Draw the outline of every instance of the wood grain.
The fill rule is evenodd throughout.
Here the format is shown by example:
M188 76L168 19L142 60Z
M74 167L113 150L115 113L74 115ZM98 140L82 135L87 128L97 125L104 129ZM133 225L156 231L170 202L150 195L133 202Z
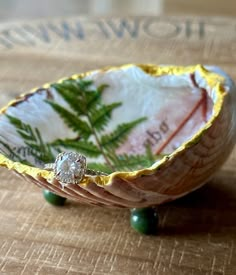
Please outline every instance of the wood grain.
M0 169L1 184L0 193L0 274L129 274L236 274L236 161L235 149L229 160L210 183L199 190L177 201L159 207L160 221L159 235L154 237L138 235L129 227L129 211L85 206L68 201L65 207L52 207L44 201L40 189L22 180L5 169ZM98 18L77 17L72 18L0 24L0 97L2 106L20 93L47 82L76 73L108 65L114 65L132 62L141 63L191 64L198 63L219 65L234 78L236 78L235 54L236 44L236 20L218 17L159 17Z

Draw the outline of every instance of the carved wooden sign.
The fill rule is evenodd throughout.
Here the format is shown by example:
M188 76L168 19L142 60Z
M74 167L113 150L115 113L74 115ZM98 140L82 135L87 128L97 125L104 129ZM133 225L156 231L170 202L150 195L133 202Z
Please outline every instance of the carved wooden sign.
M127 58L127 61L134 58L138 61L143 62L145 58L149 61L157 61L161 59L160 56L172 56L174 52L178 61L181 58L192 58L187 62L198 62L197 61L211 62L216 55L219 61L229 61L235 58L236 39L236 22L232 19L213 18L153 17L105 18L93 18L77 17L61 19L15 23L2 25L0 29L0 51L26 49L37 50L44 48L60 51L70 51L82 53L87 53L99 55L112 56L119 54L120 57Z

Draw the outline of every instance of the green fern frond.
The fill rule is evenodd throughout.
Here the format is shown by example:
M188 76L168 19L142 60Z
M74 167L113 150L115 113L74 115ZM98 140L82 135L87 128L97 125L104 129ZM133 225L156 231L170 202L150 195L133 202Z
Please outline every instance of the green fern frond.
M66 149L72 149L80 153L84 154L89 157L97 157L102 154L95 144L90 141L83 140L67 139L61 140L63 139L58 139L53 142L49 144L54 147L54 146L58 147L58 146L62 147Z
M109 105L104 105L98 108L99 109L94 109L91 111L90 120L91 123L94 129L95 129L98 131L104 130L104 128L107 124L111 116L112 111L122 105L122 103L121 102L117 102Z
M89 126L86 122L82 120L76 115L66 109L60 105L52 101L48 100L47 101L58 114L59 114L66 124L81 136L85 138L86 139L92 134L91 130Z
M46 163L54 161L53 152L59 152L63 149L73 150L81 153L89 157L98 157L103 156L106 163L88 163L88 168L100 171L107 173L111 173L114 166L116 170L125 171L135 170L152 165L155 160L155 156L151 153L151 148L146 148L146 153L143 155L132 155L124 154L116 155L115 151L125 142L132 130L146 119L145 117L140 118L130 122L120 124L110 133L104 134L103 132L110 120L114 110L122 105L121 101L106 105L102 101L102 93L109 86L105 84L96 87L92 86L93 81L89 80L79 79L68 79L61 82L51 85L60 95L70 107L68 110L54 101L50 100L45 100L62 119L68 127L78 134L79 139L57 139L50 143L45 143L42 139L41 135L38 129L34 129L20 121L19 119L9 116L9 119L25 142L25 144L33 149L32 154L38 159ZM94 141L89 140L92 136Z
M132 130L139 124L146 120L146 119L147 118L143 117L128 123L124 123L117 126L117 127L112 133L105 135L104 134L101 138L101 146L109 150L110 149L117 149L126 139Z

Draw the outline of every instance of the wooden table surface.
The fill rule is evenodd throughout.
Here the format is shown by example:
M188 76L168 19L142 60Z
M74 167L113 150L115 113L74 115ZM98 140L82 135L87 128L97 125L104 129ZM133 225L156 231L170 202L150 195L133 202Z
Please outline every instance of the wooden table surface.
M9 171L0 168L0 274L91 274L95 275L112 274L154 274L208 274L236 274L236 149L226 164L205 187L179 200L159 207L160 227L158 236L143 236L133 231L129 225L129 210L107 209L81 205L70 201L63 207L53 207L45 202L40 189L23 181ZM184 65L198 63L219 65L236 80L236 20L232 18L212 17L121 17L91 18L79 16L71 18L47 19L36 21L20 21L13 23L1 23L0 28L0 92L1 106L17 95L43 83L86 70L107 66L132 62L141 63L180 64Z

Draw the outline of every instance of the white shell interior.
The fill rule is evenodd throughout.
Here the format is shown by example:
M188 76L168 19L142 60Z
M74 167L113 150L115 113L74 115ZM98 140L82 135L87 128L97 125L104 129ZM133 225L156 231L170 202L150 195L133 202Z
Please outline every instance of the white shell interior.
M117 149L116 153L137 154L142 154L145 150L145 145L150 144L153 154L168 154L172 152L182 144L191 138L210 118L212 114L214 96L212 92L207 90L197 73L195 75L195 85L189 74L179 75L181 76L169 75L158 77L152 76L144 72L141 68L134 66L129 66L118 69L105 71L96 71L86 77L93 80L93 85L97 87L101 84L107 84L110 86L103 92L103 103L108 104L115 102L122 102L121 106L112 112L112 118L108 124L104 132L108 133L116 128L118 124L132 121L141 117L146 117L147 120L138 125L131 133L125 142ZM77 136L64 122L61 118L46 101L49 92L54 101L69 109L68 105L55 89L49 87L49 90L42 89L29 96L23 101L12 106L7 109L6 113L19 119L33 127L38 128L42 135L44 142L50 142L56 139L73 138ZM27 147L15 128L9 121L5 115L0 115L0 139L18 154L24 153L27 160L34 165L39 166L35 161L33 156L18 148ZM9 155L7 147L0 144L1 153ZM102 158L96 159L99 163Z

